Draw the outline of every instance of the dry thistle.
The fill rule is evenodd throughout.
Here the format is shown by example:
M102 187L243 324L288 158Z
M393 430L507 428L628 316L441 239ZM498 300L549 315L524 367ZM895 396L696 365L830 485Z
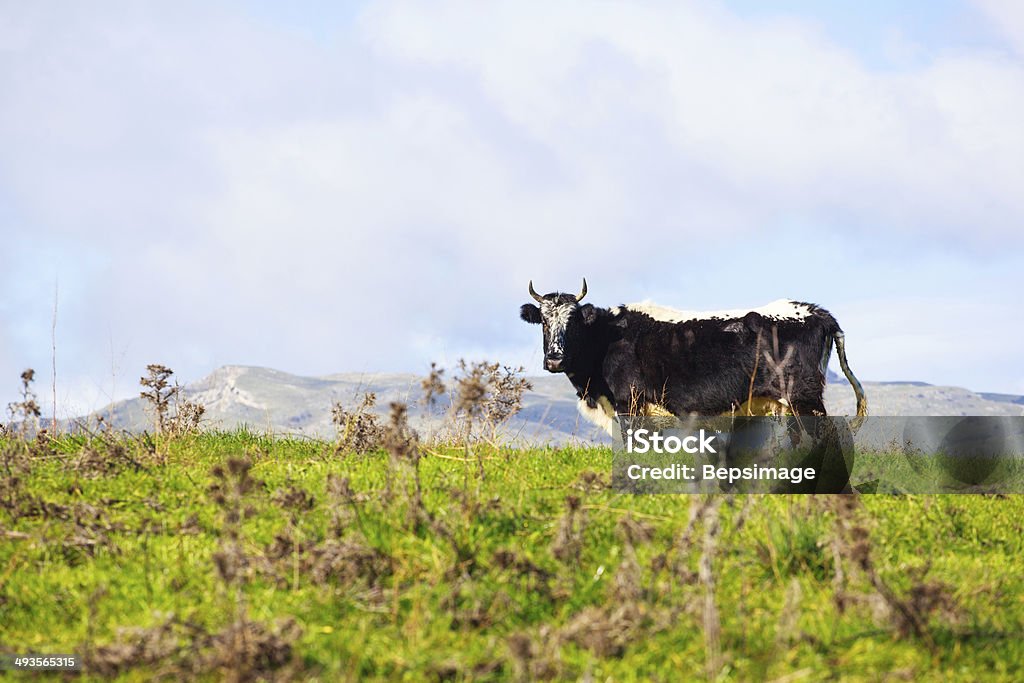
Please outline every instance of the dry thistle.
M392 558L368 544L358 535L344 540L329 539L322 544L312 547L303 567L309 574L313 582L321 585L330 582L335 582L340 585L350 586L358 581L364 582L367 587L379 589L383 580L392 573Z
M424 504L422 496L422 486L419 470L420 461L422 456L418 443L417 434L408 426L407 405L397 402L392 402L388 426L385 431L384 445L390 455L389 486L391 475L399 477L407 503L407 523L411 529L423 524L434 525L435 520Z
M464 360L460 360L459 365L460 375L456 377L456 399L453 407L454 415L464 417L467 440L471 435L473 423L478 421L490 427L493 437L498 428L521 409L523 393L533 388L528 380L521 377L524 367L514 368L484 361L469 364Z
M584 542L583 537L586 526L586 516L581 506L581 499L573 494L566 497L567 511L561 519L552 546L552 553L560 561L571 566L578 566L580 561Z
M84 648L84 661L87 672L108 679L134 669L144 669L149 678L191 680L216 674L216 679L238 681L289 679L296 677L294 671L288 672L286 667L293 662L293 645L303 632L294 619L286 618L269 625L249 620L236 620L217 632L211 632L201 624L173 615L159 615L161 622L150 628L118 628L116 642L96 647L88 639ZM271 676L275 672L283 675Z
M510 636L507 640L509 651L515 667L517 680L524 681L528 681L532 679L531 673L531 663L536 656L536 652L533 641L526 633L517 633Z
M204 405L185 399L181 398L182 394L179 385L175 384L175 413L168 422L169 433L175 436L181 436L199 431L201 421L206 409Z
M215 480L208 490L211 499L221 510L222 521L220 546L213 556L218 575L227 586L235 586L238 590L238 599L241 600L241 584L249 565L249 559L242 546L241 529L242 522L255 514L255 509L248 501L251 495L262 483L250 476L252 461L246 457L231 457L222 465L215 466L211 472Z
M173 375L173 371L168 367L158 364L148 364L147 369L148 375L140 378L140 384L150 390L140 392L140 397L147 401L155 416L156 433L161 434L165 432L168 413L172 399L178 390L177 385L170 385L169 378Z
M127 628L118 628L116 642L96 647L90 645L86 647L85 665L88 673L106 678L112 678L133 668L144 667L151 669L175 656L183 648L181 634L177 628L177 621L173 616L150 628L131 627Z
M331 473L327 478L327 490L331 520L329 527L329 534L337 539L342 537L353 519L361 523L361 517L360 506L364 500L352 489L348 478Z
M553 637L552 629L548 626L541 626L535 638L526 633L517 633L510 636L506 641L510 657L514 665L515 679L521 681L550 680L564 678L558 647L558 639Z
M146 401L154 416L157 434L175 437L198 431L202 418L205 413L205 406L183 398L183 389L176 381L172 384L170 380L173 375L173 370L161 364L148 364L147 368L148 376L140 378L140 384L149 390L140 392L140 397ZM174 409L173 415L171 411L172 405Z
M346 452L365 453L379 449L383 444L385 429L380 423L378 416L371 411L376 403L376 395L370 391L364 394L360 405L353 411L349 411L339 402L335 402L332 408L332 421L338 430L339 439L335 451L336 455Z
M20 376L22 385L20 390L21 400L8 404L8 412L12 422L18 425L16 431L13 427L8 431L15 432L23 438L27 438L29 434L38 432L41 410L38 404L36 395L32 389L32 384L35 378L35 371L30 368L22 372Z
M437 367L436 363L432 362L431 365L430 373L421 383L421 387L424 393L422 400L427 407L432 408L436 405L439 398L445 394L447 389L443 381L444 370Z
M644 596L641 584L642 572L636 553L635 544L648 542L653 536L653 528L635 521L631 516L627 515L620 520L617 526L619 533L623 540L623 558L615 575L614 590L614 596L617 603L622 604L635 604Z
M272 501L278 506L296 513L311 510L315 504L315 499L309 492L302 488L294 485L290 485L276 490L272 497Z
M383 445L392 457L393 464L397 462L418 462L420 455L416 445L416 436L408 424L408 409L405 404L393 401L390 405L390 411L388 427L384 430L383 439Z
M881 575L873 560L873 546L869 524L863 517L859 498L854 495L833 495L820 497L820 503L834 514L835 524L831 542L835 567L835 601L841 613L851 603L866 602L880 608L879 613L888 617L900 636L912 635L932 642L927 620L933 613L940 613L949 621L959 621L960 611L949 585L938 581L925 581L928 567L911 574L913 582L906 596L900 596ZM849 579L844 570L845 563L851 565L855 572L864 577L874 591L873 595L853 594L847 588Z
M790 581L785 594L784 603L779 615L776 633L776 647L787 647L796 640L799 634L799 623L800 611L803 595L799 580L794 577Z
M703 621L705 641L706 669L709 680L716 680L722 668L720 620L715 595L714 559L717 552L718 539L720 532L719 509L722 497L712 495L704 509L704 536L702 552L699 564L699 577L704 589Z

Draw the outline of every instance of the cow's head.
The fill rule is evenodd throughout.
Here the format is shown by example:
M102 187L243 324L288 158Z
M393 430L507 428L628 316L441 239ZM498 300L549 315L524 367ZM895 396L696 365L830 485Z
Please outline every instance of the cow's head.
M585 327L595 319L595 308L589 304L583 305L579 303L587 293L586 281L584 278L582 290L578 296L556 292L542 296L536 293L531 281L529 285L529 293L539 304L525 304L521 307L520 316L526 322L535 324L541 323L543 327L544 345L544 368L553 373L564 372L573 366L574 354L578 353L579 347L585 332Z

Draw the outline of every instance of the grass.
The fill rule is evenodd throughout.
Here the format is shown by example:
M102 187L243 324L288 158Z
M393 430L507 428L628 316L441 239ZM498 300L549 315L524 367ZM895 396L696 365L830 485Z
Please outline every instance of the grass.
M609 490L610 448L506 450L489 447L437 449L419 459L401 459L382 450L360 455L335 452L334 444L267 437L242 431L120 443L131 455L102 470L86 454L111 445L69 436L27 453L16 440L2 441L7 467L0 511L0 649L14 653L77 653L91 662L84 677L164 678L475 679L725 680L1020 680L1024 673L1024 496L865 496L845 513L826 497L723 496L717 511L713 553L700 532L707 498L695 496L629 496ZM710 589L717 612L719 658L708 668L706 600ZM901 627L893 606L914 604L926 627L919 634ZM702 556L713 570L713 590L699 575ZM252 469L237 476L229 462L247 457ZM249 474L256 481L251 491L229 493ZM238 638L240 622L255 636Z

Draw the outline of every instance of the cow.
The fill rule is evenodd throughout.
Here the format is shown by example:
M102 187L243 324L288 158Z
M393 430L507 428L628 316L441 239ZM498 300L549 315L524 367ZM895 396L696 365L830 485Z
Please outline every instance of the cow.
M585 278L579 295L557 292L539 296L530 280L528 291L537 304L523 304L519 316L528 323L543 325L544 367L550 373L564 373L577 390L580 413L612 434L617 416L655 416L788 414L814 416L826 416L823 398L828 363L834 343L842 370L855 391L857 417L867 416L867 403L862 386L848 366L842 329L828 311L814 304L782 299L755 309L712 312L680 311L646 302L605 308L580 303L588 291Z

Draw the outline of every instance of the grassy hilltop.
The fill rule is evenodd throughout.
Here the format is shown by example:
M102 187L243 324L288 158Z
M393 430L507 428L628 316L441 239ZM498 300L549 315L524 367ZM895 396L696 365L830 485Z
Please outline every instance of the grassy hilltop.
M608 489L612 452L606 448L510 450L488 445L425 448L410 438L398 414L377 448L362 454L321 441L276 439L242 431L169 437L67 437L55 440L0 439L0 647L4 652L75 653L86 659L87 678L338 679L621 680L881 680L1019 680L1024 674L1024 496L625 496Z

